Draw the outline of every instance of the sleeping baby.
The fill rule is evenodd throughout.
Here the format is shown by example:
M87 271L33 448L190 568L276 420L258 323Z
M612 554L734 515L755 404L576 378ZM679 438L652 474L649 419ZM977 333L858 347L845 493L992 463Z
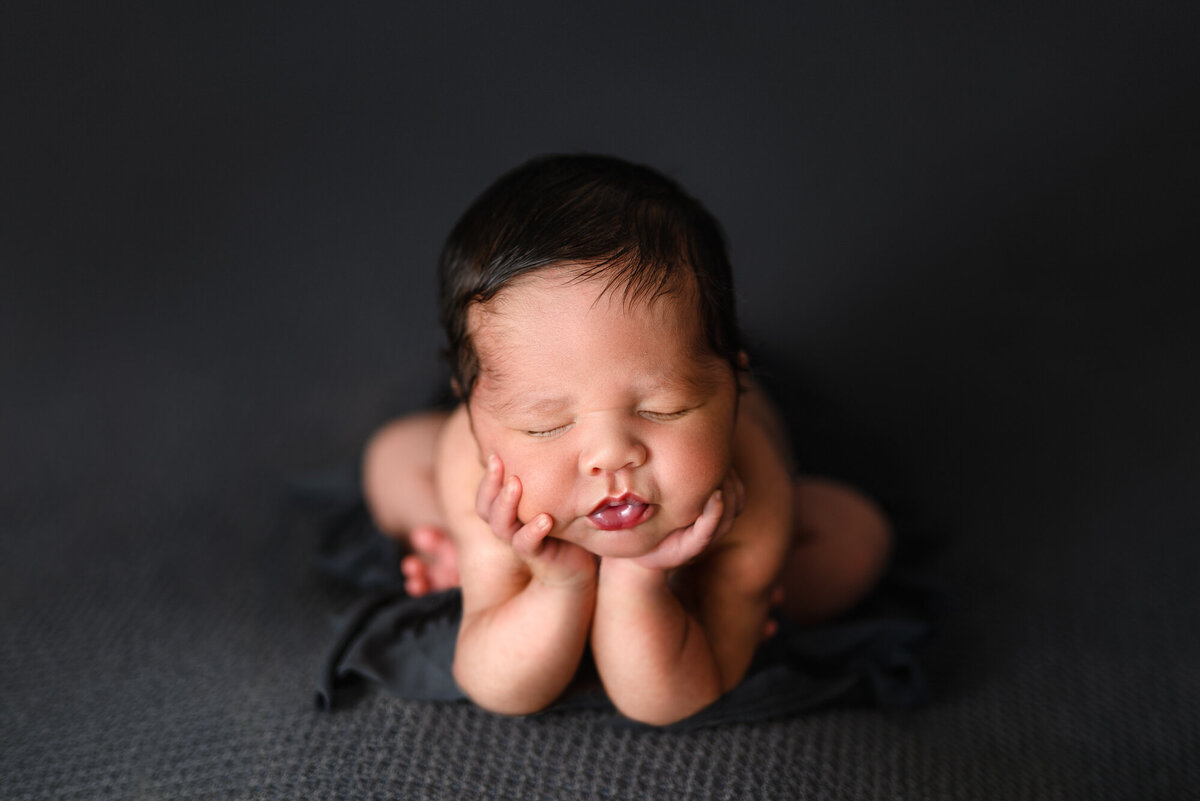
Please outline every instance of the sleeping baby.
M580 155L539 158L501 177L475 201L452 231L439 262L440 315L447 339L457 408L397 419L376 432L363 453L363 490L374 523L412 548L401 567L412 596L460 585L463 609L453 661L453 677L474 703L500 714L527 714L550 706L571 683L589 647L604 691L624 716L661 726L694 715L740 682L760 642L772 634L771 609L803 623L828 619L856 605L884 572L893 539L888 521L870 499L833 481L796 475L777 413L755 383L740 343L728 251L717 220L675 183L654 170L608 157Z

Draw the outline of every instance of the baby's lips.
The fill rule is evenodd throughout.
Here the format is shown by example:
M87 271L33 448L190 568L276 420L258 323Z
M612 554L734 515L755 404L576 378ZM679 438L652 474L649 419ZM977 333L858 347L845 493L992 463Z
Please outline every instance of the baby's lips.
M631 492L623 492L618 495L606 497L593 508L589 515L599 512L608 507L616 506L627 503L634 503L644 505L649 505L649 501L645 500L639 496Z
M619 530L633 527L645 521L651 511L651 507L647 504L632 496L619 499L607 500L596 507L588 516L589 520L598 528L605 530Z

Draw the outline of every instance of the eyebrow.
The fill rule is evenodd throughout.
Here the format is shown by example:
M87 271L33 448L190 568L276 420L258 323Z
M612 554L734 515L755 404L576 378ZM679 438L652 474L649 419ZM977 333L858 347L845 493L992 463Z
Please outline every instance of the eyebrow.
M666 377L659 382L655 388L681 392L685 394L706 394L714 390L719 382L713 370L703 369L689 369Z
M715 370L708 366L702 366L697 369L687 369L671 373L640 389L641 394L646 395L661 392L678 392L686 396L706 395L713 391L719 382ZM517 415L540 416L553 416L570 408L572 401L570 397L563 395L532 396L518 393L514 396L499 400L484 401L485 405L497 416Z
M487 404L494 413L501 416L513 415L543 417L562 413L571 407L571 400L565 396L549 396L529 398L529 396L510 398ZM643 394L648 395L660 392L677 392L686 396L699 395L706 395L713 390L717 382L709 371L689 371L685 374L673 375L644 389Z
M517 414L534 415L550 415L565 410L571 404L565 396L554 396L529 399L522 397L509 398L502 401L487 404L493 412L499 415Z

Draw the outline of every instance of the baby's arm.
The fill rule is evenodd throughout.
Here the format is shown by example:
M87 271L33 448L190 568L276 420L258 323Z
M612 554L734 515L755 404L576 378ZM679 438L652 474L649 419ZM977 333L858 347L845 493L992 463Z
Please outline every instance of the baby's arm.
M683 564L677 559L661 560L663 547L636 559L602 558L591 642L599 675L611 700L626 717L656 725L666 725L694 713L715 700L724 691L720 667L707 633L697 618L684 605L669 583L669 571ZM703 513L691 527L670 536L691 544L677 556L698 556L732 516L733 505L723 499L727 492L710 496Z
M499 459L490 460L486 476L479 463L464 409L453 413L439 449L438 485L458 554L464 606L454 660L454 677L465 693L480 706L501 714L525 714L545 708L561 694L576 673L586 643L595 601L595 562L593 556L577 546L546 538L548 517L542 514L523 525L515 515L521 487L514 477L505 482Z
M597 666L609 697L625 716L663 726L701 710L741 681L765 629L771 594L787 552L791 529L791 483L781 458L763 430L752 422L739 424L734 463L745 484L745 507L726 536L718 538L701 558L683 568L668 582L668 570L642 559L602 559L592 640ZM713 499L694 526L700 527L713 512Z

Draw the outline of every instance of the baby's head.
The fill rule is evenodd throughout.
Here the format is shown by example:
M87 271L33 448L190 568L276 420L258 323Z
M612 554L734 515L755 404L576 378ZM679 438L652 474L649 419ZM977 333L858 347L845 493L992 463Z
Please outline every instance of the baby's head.
M738 370L740 342L731 269L724 236L717 220L674 182L655 170L611 157L588 155L539 157L502 176L475 201L453 229L442 252L438 270L440 319L447 336L448 353L455 382L464 399L469 398L479 371L478 355L469 330L468 310L473 304L487 303L515 279L548 267L571 264L583 266L580 277L599 280L607 287L620 290L627 301L650 299L666 294L690 295L708 348Z
M538 159L504 176L474 203L452 232L439 265L440 304L456 385L467 405L482 457L495 452L522 482L521 519L546 511L556 520L552 534L605 556L634 556L647 552L672 530L691 524L730 471L740 355L730 268L722 233L713 217L669 179L649 169L606 157L573 156Z

